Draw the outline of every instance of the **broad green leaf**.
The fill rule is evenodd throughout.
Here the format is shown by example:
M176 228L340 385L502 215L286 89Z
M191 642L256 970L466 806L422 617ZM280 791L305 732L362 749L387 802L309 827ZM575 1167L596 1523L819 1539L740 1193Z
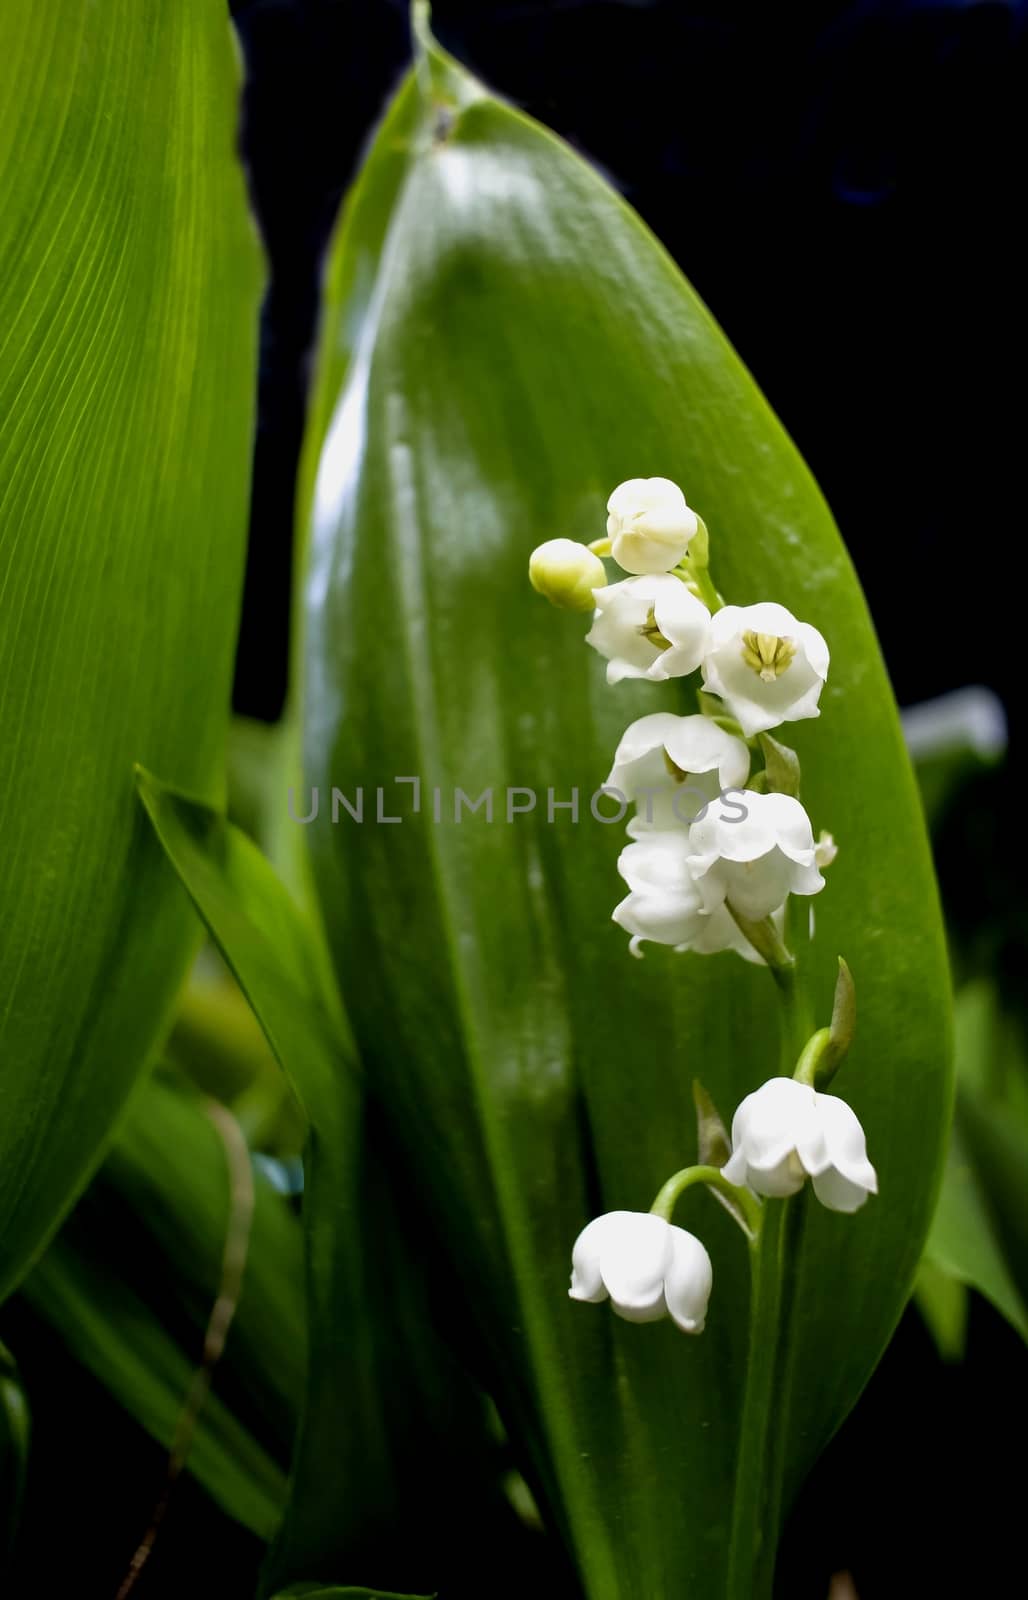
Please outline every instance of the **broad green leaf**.
M432 1313L417 1256L398 1252L396 1210L404 1176L384 1170L363 1113L363 1089L355 1065L354 1049L319 938L249 838L222 818L142 773L139 789L158 836L259 1019L309 1119L304 1207L307 1254L309 1377L304 1417L295 1455L288 1511L265 1580L270 1590L312 1570L394 1572L411 1582L460 1557L460 1539L451 1535L452 1506L460 1500L462 1516L495 1519L498 1537L511 1529L497 1513L496 1469L483 1445L480 1401L429 1324Z
M555 613L530 591L525 572L531 547L549 536L597 537L610 488L629 475L664 474L681 481L709 524L716 583L735 602L775 597L824 630L834 657L821 720L793 729L808 810L840 843L801 980L814 1019L828 1023L840 952L854 973L861 1017L856 1042L835 1086L861 1114L881 1178L881 1197L851 1219L809 1205L773 1417L756 1397L767 1446L740 1464L759 1484L764 1510L734 1532L735 1595L765 1594L779 1513L867 1380L908 1295L933 1205L949 1102L948 996L943 940L919 804L873 631L840 540L809 474L730 348L666 255L604 183L559 142L430 50L375 142L334 246L310 450L320 455L310 528L303 675L305 815L316 786L321 810L304 828L336 968L370 1083L421 1186L425 1215L466 1283L466 1312L548 1521L563 1533L591 1600L663 1594L724 1595L747 1353L747 1250L731 1219L701 1193L682 1204L681 1221L701 1233L715 1260L715 1293L703 1338L686 1339L667 1322L640 1329L566 1298L570 1244L600 1209L648 1207L661 1182L696 1150L690 1084L698 1076L725 1114L778 1065L778 1023L768 976L729 957L630 957L611 921L621 830L594 822L588 808L626 723L647 711L690 704L676 688L607 687L580 618ZM496 813L454 816L456 788L473 798L492 788ZM534 787L537 806L506 822L507 786ZM330 799L333 787L366 810L362 824ZM546 808L579 790L580 818ZM420 814L397 777L421 777Z
M235 146L238 71L226 10L205 0L152 7L135 0L72 7L8 0L0 12L0 57L5 83L0 121L0 569L0 834L5 844L0 896L0 1069L4 1110L0 1134L0 1297L10 1290L86 1180L129 1089L162 1030L194 942L192 915L135 804L132 764L143 759L211 800L219 797L245 534L259 267Z

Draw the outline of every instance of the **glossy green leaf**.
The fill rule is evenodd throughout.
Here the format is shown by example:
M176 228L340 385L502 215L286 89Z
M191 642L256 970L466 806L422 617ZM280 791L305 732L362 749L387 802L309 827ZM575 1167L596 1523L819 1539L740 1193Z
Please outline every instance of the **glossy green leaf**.
M778 1065L778 1025L768 976L729 957L629 956L611 917L621 830L594 822L588 808L626 723L646 711L689 704L676 687L607 686L580 619L546 607L526 583L528 552L545 537L596 538L610 487L630 475L669 474L709 523L717 586L741 604L772 596L824 629L834 656L820 721L792 728L808 810L840 843L800 982L817 1022L828 1023L840 952L853 970L861 1015L856 1041L835 1086L860 1112L881 1177L881 1197L851 1219L806 1206L795 1300L764 1450L741 1467L761 1479L762 1513L736 1529L734 1592L751 1600L766 1592L779 1512L867 1380L907 1297L932 1209L948 1109L948 992L939 914L918 801L872 627L839 538L810 476L738 360L668 258L607 186L558 141L431 51L402 91L371 152L333 249L310 452L320 455L309 536L303 688L306 815L317 787L321 809L304 830L338 975L369 1077L422 1188L424 1211L467 1285L465 1308L549 1523L563 1533L591 1600L687 1593L696 1600L725 1594L747 1345L747 1248L730 1218L700 1192L681 1205L681 1221L701 1232L715 1259L715 1291L704 1337L687 1340L667 1322L640 1329L566 1298L570 1245L587 1218L606 1208L641 1208L696 1149L690 1082L698 1076L725 1114ZM475 799L491 788L496 811L454 816L456 788ZM506 821L507 786L535 788L536 806ZM579 790L580 816L547 809ZM361 824L331 796L366 802Z
M193 944L192 915L135 804L132 763L145 759L201 795L219 796L245 537L259 267L235 146L238 70L226 10L203 0L150 8L137 0L68 8L10 0L0 10L0 52L6 85L0 115L0 259L0 593L4 618L0 639L0 829L5 851L0 893L0 1065L4 1111L0 1134L0 1296L9 1290L93 1169L113 1119L161 1030Z

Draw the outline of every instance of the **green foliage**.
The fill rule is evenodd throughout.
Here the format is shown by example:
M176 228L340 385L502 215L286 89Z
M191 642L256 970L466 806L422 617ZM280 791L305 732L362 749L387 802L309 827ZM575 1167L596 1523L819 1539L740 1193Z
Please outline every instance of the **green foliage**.
M992 983L981 981L966 985L957 998L956 1017L958 1096L949 1156L939 1202L925 1249L926 1273L919 1279L918 1300L944 1353L952 1357L962 1354L963 1340L956 1292L941 1289L938 1276L983 1293L1024 1339L1028 1339L1028 1107L1028 1068L1015 1024L1004 1015Z
M416 1576L461 1563L460 1541L451 1534L452 1506L459 1501L464 1517L493 1524L498 1538L511 1538L513 1518L500 1503L495 1449L487 1439L480 1398L436 1329L421 1246L408 1250L397 1240L404 1176L374 1142L351 1041L316 927L304 917L255 845L225 819L142 773L139 789L159 839L248 999L307 1116L304 1219L307 1257L308 1373L303 1419L293 1462L288 1510L268 1562L266 1584L270 1590L311 1569L353 1571L355 1566ZM392 1533L398 1525L407 1531L400 1546Z
M21 1289L31 1309L51 1325L70 1351L160 1443L170 1450L202 1350L205 1327L218 1292L221 1254L228 1218L228 1182L224 1149L213 1125L195 1101L159 1081L147 1085L92 1186ZM286 1496L286 1474L304 1382L304 1329L300 1226L268 1182L255 1173L256 1201L241 1295L212 1394L206 1396L189 1450L188 1468L227 1513L267 1540L278 1526Z
M191 915L135 803L131 764L141 758L201 795L219 797L245 534L259 270L235 147L237 71L226 11L204 0L148 8L130 0L73 8L9 0L0 13L5 85L0 125L0 260L0 577L4 622L0 637L0 829L5 847L0 892L0 1053L4 1112L0 1129L0 1296L10 1291L93 1170L113 1121L163 1028L194 943Z

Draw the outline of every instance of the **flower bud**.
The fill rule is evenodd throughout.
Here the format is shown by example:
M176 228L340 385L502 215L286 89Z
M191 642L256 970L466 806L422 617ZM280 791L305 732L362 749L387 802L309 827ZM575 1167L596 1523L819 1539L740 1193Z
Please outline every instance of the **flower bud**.
M534 589L559 608L585 612L594 610L593 589L606 586L606 573L600 558L585 545L566 538L548 540L534 550L529 560L529 578Z
M618 486L609 497L607 529L613 557L624 570L634 574L667 573L682 560L698 527L697 515L688 507L682 490L670 480L657 477L631 479Z

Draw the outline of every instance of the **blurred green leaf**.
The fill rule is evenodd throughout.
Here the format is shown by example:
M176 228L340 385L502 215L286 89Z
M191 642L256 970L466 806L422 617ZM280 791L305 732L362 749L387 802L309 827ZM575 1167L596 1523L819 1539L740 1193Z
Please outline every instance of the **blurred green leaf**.
M0 1567L16 1540L23 1497L31 1434L31 1418L27 1397L22 1386L15 1361L8 1350L0 1343Z
M925 1263L954 1281L980 1291L1024 1338L1028 1340L1028 1312L1005 1259L983 1183L969 1154L959 1127L955 1127L936 1211L925 1247ZM928 1289L919 1277L918 1296L923 1309L928 1307L930 1324L942 1338L946 1355L957 1355L956 1322L947 1318L943 1327L930 1311L941 1312L940 1291L929 1282ZM1028 1164L1021 1178L1021 1195L1028 1204ZM956 1306L950 1303L951 1318L956 1319Z
M969 1289L964 1281L947 1268L939 1265L926 1254L919 1266L915 1283L914 1297L942 1360L956 1362L965 1358L969 1302Z
M145 1086L92 1186L36 1268L26 1277L21 1293L36 1313L51 1323L68 1348L160 1443L170 1448L193 1372L200 1363L206 1326L219 1288L221 1258L229 1211L229 1188L224 1149L213 1125L195 1100L156 1080ZM226 1511L264 1538L272 1537L286 1499L285 1472L300 1411L304 1379L302 1244L298 1220L268 1182L255 1172L255 1201L242 1290L228 1339L190 1449L188 1468Z
M260 272L235 146L238 71L226 10L203 0L151 7L134 0L68 7L9 0L0 13L6 96L0 123L0 259L0 579L5 623L0 637L0 829L5 847L0 899L0 1051L4 1112L0 1132L0 1297L10 1290L86 1180L130 1087L162 1031L195 940L192 915L135 804L131 764L141 758L211 800L219 797L244 549Z
M63 1230L22 1286L22 1292L34 1311L59 1331L72 1353L152 1436L169 1449L200 1354L200 1344L188 1351L168 1332L161 1319L129 1282L112 1274L102 1249L78 1236L66 1239ZM286 1491L285 1474L215 1393L207 1397L193 1441L187 1468L227 1513L264 1538L270 1538L280 1518Z
M680 480L709 523L715 581L740 604L773 596L825 630L834 658L821 721L793 729L810 814L840 842L801 983L816 1018L828 1022L839 953L847 955L859 994L861 1030L838 1086L866 1124L883 1194L852 1219L808 1207L780 1412L773 1417L762 1574L745 1593L763 1594L779 1512L866 1382L908 1295L932 1209L949 1106L947 980L939 916L918 800L871 625L838 536L810 477L741 365L668 258L605 184L557 141L432 51L402 88L370 154L334 245L304 480L312 510L303 673L305 815L317 787L322 811L305 828L326 927L364 1064L423 1194L425 1211L467 1284L466 1310L549 1522L565 1536L592 1600L662 1594L723 1595L747 1337L747 1255L731 1220L699 1194L681 1220L701 1231L715 1258L716 1288L704 1338L686 1341L668 1323L640 1330L566 1298L570 1243L598 1210L642 1206L694 1150L690 1079L698 1075L726 1112L777 1066L777 1024L768 976L727 956L703 960L658 952L635 964L611 921L619 834L591 821L588 805L626 723L643 712L685 705L676 688L607 687L579 620L539 604L525 578L530 548L555 534L589 540L602 530L604 498L621 478L654 472ZM506 825L503 791L517 784L536 788L537 806ZM473 798L492 788L498 814L454 817L455 788ZM330 805L333 787L368 809L362 825ZM580 791L581 821L546 806ZM421 777L419 815L397 776Z
M978 979L959 990L954 1010L958 1094L948 1159L918 1281L918 1301L944 1355L954 1359L963 1352L963 1335L958 1298L943 1287L942 1277L983 1293L1023 1338L1028 1339L1028 1191L1028 1073L1016 1025L1004 1015L994 983Z

